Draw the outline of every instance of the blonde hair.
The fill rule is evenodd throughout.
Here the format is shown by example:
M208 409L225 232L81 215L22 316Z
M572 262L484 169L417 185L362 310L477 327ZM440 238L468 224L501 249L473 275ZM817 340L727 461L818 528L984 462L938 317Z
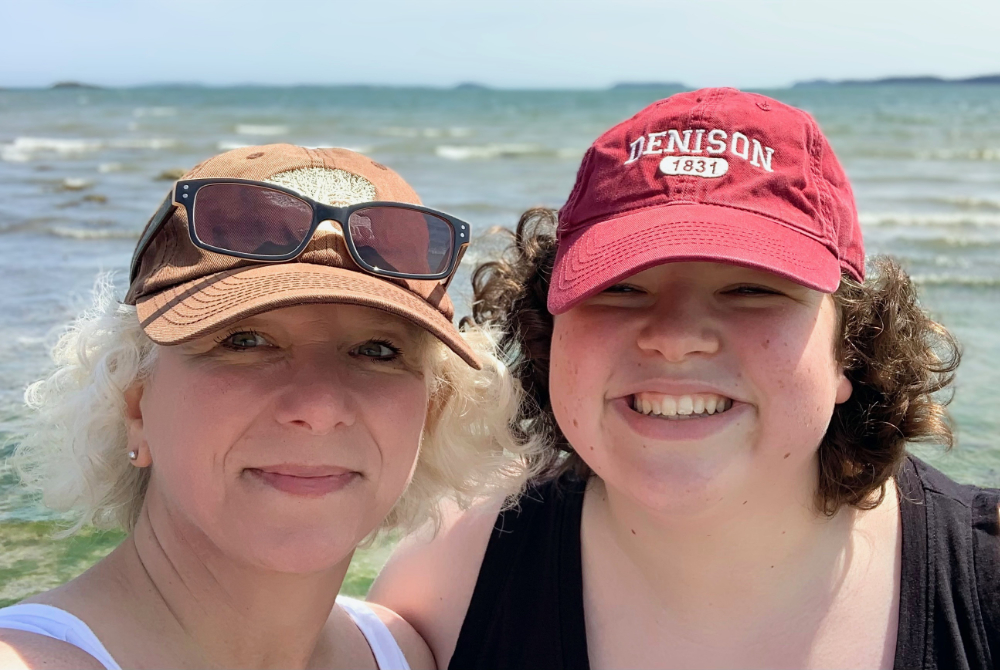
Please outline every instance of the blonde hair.
M109 276L98 278L91 307L68 326L52 350L56 371L27 387L25 401L30 410L12 461L25 484L41 490L43 501L50 508L73 513L74 522L67 535L86 525L131 531L138 519L151 469L132 467L127 456L125 392L152 372L158 348L142 331L134 307L119 303ZM532 464L545 449L538 438L524 436L512 425L524 395L498 348L498 334L491 329L473 328L463 333L484 366L476 371L430 335L424 362L431 379L428 415L414 474L409 485L376 532L394 529L409 530L429 520L439 522L438 502L448 496L464 507L483 495L516 494L535 472Z

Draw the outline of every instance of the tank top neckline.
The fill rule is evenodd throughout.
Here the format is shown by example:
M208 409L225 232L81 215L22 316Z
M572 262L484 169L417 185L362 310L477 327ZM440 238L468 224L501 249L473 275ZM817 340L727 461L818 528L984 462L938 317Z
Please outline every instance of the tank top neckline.
M80 649L94 658L108 670L121 670L120 666L89 626L77 616L68 611L56 606L38 603L20 603L0 609L0 629L13 629L43 635L66 642ZM361 632L369 646L379 670L409 670L409 665L400 647L386 625L364 601L344 596L338 596L336 602L348 615Z

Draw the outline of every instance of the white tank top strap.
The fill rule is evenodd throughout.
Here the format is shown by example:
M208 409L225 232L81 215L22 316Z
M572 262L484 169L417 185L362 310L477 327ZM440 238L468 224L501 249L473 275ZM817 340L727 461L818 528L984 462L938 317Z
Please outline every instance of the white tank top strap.
M18 630L42 635L69 643L89 654L102 664L106 670L122 670L89 627L81 620L69 612L50 605L27 603L0 608L0 628Z
M365 637L374 655L379 670L410 670L410 667L401 649L388 628L369 606L365 602L344 596L338 596L335 602L346 611Z

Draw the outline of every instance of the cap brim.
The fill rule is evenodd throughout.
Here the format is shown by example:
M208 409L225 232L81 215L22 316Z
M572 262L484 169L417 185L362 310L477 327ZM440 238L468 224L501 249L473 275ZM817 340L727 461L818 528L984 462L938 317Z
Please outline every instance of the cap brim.
M430 332L475 369L480 369L481 365L472 349L449 319L420 297L393 283L358 271L309 263L284 263L271 265L259 265L216 273L190 281L138 300L136 304L139 321L146 334L157 344L168 345L179 344L208 334L253 315L284 307L309 303L337 303L370 307L401 317Z
M746 211L722 206L699 204L679 204L641 210L589 226L561 240L548 293L548 309L553 314L563 313L580 301L601 291L628 276L662 263L692 261L727 263L767 271L821 292L832 293L837 290L841 277L839 260L826 244L775 220Z

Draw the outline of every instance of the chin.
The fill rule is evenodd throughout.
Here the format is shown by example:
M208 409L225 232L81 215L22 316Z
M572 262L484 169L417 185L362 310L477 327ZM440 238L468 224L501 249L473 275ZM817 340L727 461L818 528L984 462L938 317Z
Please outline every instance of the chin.
M350 558L358 544L375 529L378 520L342 507L334 514L326 513L268 514L264 511L231 526L225 530L225 552L238 561L262 569L285 573L305 574L331 570Z
M686 449L657 450L653 445L644 447L629 450L629 454L616 454L614 467L606 464L593 468L609 488L616 488L650 511L660 515L681 516L698 515L726 502L726 498L735 495L743 488L739 483L750 467L748 452L732 452L728 449L718 450L699 449L693 445Z
M304 536L298 533L261 534L245 543L241 549L242 560L264 570L290 574L311 574L332 570L351 558L360 538L351 537L337 537L336 529L327 527L325 535L317 537L313 531Z

